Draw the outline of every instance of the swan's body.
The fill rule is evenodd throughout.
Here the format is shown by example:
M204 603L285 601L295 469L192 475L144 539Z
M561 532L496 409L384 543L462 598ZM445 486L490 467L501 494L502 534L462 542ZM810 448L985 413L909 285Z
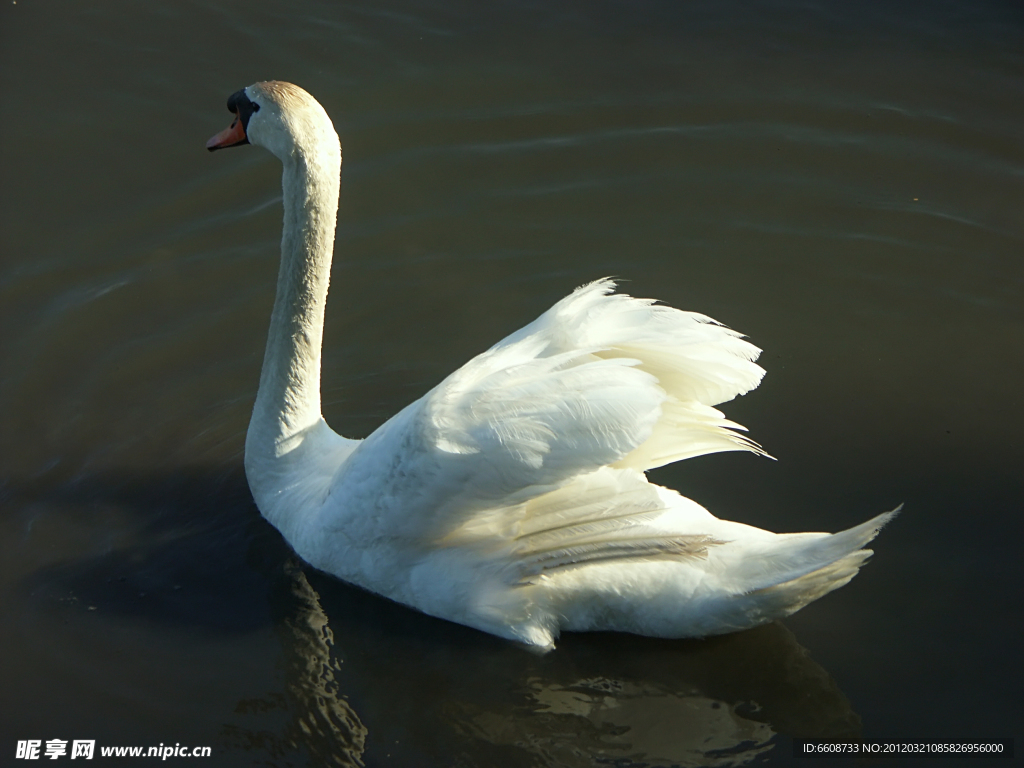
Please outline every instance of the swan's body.
M307 562L333 575L439 617L547 649L562 630L616 630L663 637L703 636L739 630L785 616L850 580L871 553L862 548L894 513L887 513L842 533L777 534L716 518L696 503L646 480L645 470L685 458L731 449L764 453L713 407L757 387L764 372L754 361L760 350L709 318L617 294L607 279L582 287L530 324L469 362L360 442L333 433L321 417L319 391L321 341L340 182L341 145L325 111L307 92L284 82L252 85L228 101L237 121L207 144L211 150L249 141L267 148L283 161L284 221L278 288L256 404L246 439L245 469L258 508Z

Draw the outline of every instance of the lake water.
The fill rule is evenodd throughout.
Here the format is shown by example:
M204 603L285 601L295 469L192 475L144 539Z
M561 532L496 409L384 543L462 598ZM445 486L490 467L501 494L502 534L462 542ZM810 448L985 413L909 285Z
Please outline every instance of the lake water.
M215 765L522 766L790 764L792 738L983 741L1024 736L1021 663L1024 267L1024 13L1017 2L403 2L6 2L0 9L0 239L0 761L8 765L19 739L90 739L101 745L210 745ZM347 437L362 437L476 353L530 320L581 282L619 275L625 291L717 317L763 347L764 385L724 409L779 461L737 454L702 457L652 473L718 515L779 531L842 529L904 502L906 511L876 540L874 561L849 585L778 625L706 641L669 642L615 635L568 635L545 657L394 605L306 568L254 508L240 466L273 294L281 216L278 161L256 148L209 155L203 143L227 124L226 96L259 79L292 80L316 95L333 117L345 151L342 203L325 338L323 397L326 420Z

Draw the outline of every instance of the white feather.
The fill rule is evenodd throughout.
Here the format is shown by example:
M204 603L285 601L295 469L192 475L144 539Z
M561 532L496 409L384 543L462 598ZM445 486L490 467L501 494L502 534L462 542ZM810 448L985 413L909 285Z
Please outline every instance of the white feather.
M741 629L784 616L848 581L871 552L862 549L894 512L839 534L777 534L716 518L695 502L648 482L644 470L678 460L721 451L765 452L715 407L755 388L765 372L755 363L760 351L736 332L705 316L618 294L608 278L581 287L524 328L480 354L360 442L338 437L321 419L319 397L320 346L339 181L340 148L328 117L308 93L286 83L260 83L244 91L259 108L249 117L248 138L283 160L285 221L278 289L257 400L246 443L246 471L257 505L304 559L318 568L428 613L547 649L562 630L618 630L669 637L702 636Z

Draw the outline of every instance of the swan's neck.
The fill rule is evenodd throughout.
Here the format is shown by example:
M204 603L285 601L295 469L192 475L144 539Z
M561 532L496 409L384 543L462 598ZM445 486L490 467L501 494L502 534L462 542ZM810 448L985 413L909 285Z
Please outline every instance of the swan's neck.
M278 282L258 392L246 442L246 458L277 458L289 453L309 429L321 422L320 387L321 351L325 307L329 281L339 195L341 154L336 134L332 131L313 150L302 151L300 147L284 158L283 185L284 221Z

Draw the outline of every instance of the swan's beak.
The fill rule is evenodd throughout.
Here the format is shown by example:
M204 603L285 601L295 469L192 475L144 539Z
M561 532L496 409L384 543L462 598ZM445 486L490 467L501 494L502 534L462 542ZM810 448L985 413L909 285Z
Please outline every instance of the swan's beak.
M209 139L206 145L207 149L212 152L218 149L241 145L249 143L242 121L237 115L229 127Z

